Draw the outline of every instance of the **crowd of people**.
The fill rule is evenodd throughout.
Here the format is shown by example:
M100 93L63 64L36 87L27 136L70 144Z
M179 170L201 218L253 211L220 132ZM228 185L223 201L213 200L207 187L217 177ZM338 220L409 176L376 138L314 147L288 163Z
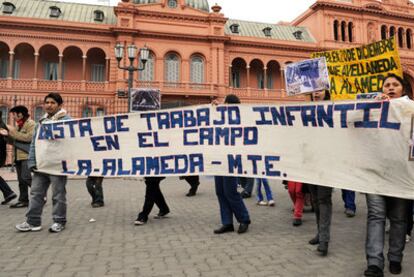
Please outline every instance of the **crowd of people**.
M48 174L37 170L36 145L33 140L37 130L42 123L63 120L67 120L71 118L63 108L63 99L59 93L50 93L44 99L44 115L37 124L31 119L26 106L15 106L10 111L16 124L11 125L0 122L0 166L4 166L6 158L6 143L13 146L13 155L17 173L19 196L16 202L10 205L10 208L27 208L25 221L15 226L17 230L23 232L42 230L42 213L46 200L48 188L52 185L52 211L53 223L48 230L53 233L58 233L65 229L67 221L66 183L68 177ZM385 261L383 252L385 236L387 229L387 217L389 220L389 244L388 257L390 274L401 274L404 247L406 242L410 241L413 224L413 201L380 195L366 194L367 215L366 246L367 268L364 273L365 276L383 276ZM238 223L237 234L247 233L252 220L243 199L252 197L255 180L257 184L256 197L258 206L275 207L275 199L267 179L262 178L258 179L227 176L214 176L215 190L219 205L221 225L214 230L214 234L221 234L235 231L234 217ZM317 246L317 252L322 256L328 255L332 209L332 188L315 184L307 184L289 180L283 180L292 201L293 211L292 225L297 227L302 225L302 214L307 202L315 214L316 224L315 223L316 235L309 240L309 244ZM145 177L146 186L144 204L135 221L134 225L145 225L147 221L155 203L159 210L155 218L160 219L168 216L170 209L159 185L165 177ZM391 73L384 79L383 92L378 98L383 101L406 96L412 98L405 80ZM103 178L89 176L86 181L86 187L92 199L91 206L95 208L104 207ZM343 190L344 212L349 218L356 215L355 192ZM0 189L4 197L2 205L11 203L18 196L0 175ZM190 188L186 196L191 197L196 195L200 182L199 176L184 176L180 178L188 182ZM312 101L322 101L331 99L328 91L320 91L312 94ZM231 94L226 96L223 104L240 104L240 99L235 95ZM214 100L213 105L221 104ZM265 192L265 198L262 192L262 185Z

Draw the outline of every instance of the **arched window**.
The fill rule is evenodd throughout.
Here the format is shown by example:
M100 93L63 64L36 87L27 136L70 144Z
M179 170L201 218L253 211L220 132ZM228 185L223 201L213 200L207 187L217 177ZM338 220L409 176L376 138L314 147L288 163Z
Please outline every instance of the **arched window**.
M347 22L343 21L341 23L341 37L342 41L346 41L346 23Z
M89 117L93 116L93 111L91 107L86 106L86 107L83 108L82 113L82 117Z
M382 25L381 28L381 39L383 39L383 40L387 38L387 27L386 25Z
M165 61L165 74L164 78L166 82L172 83L176 83L179 82L180 78L180 60L178 56L175 54L171 53L166 56Z
M395 27L393 26L391 26L389 32L389 36L391 37L395 35Z
M240 73L239 69L236 69L232 68L232 84L233 88L240 88L241 85L239 84L241 83L240 80Z
M105 114L105 109L102 107L100 107L96 109L96 116L104 116Z
M204 61L202 57L198 56L193 56L192 58L191 56L190 73L190 79L191 83L204 83Z
M353 24L354 23L350 22L348 24L348 38L349 42L353 42Z
M38 122L42 117L44 113L43 108L42 106L36 106L34 109L34 116L33 118L35 122Z
M334 40L337 41L339 40L338 30L339 26L339 24L338 20L335 20L334 23L333 28L334 36Z
M139 71L139 80L144 81L153 81L154 79L154 56L151 52L150 54L147 61L145 65L145 69L141 71ZM140 67L142 67L142 63L140 60Z
M177 0L168 0L168 7L171 8L176 8L177 6Z
M8 107L6 106L0 106L0 110L2 114L2 118L0 118L4 121L3 122L7 124L8 114Z
M407 48L410 49L412 48L412 33L411 29L407 29L406 34L406 40Z
M401 49L404 45L403 46L404 40L404 32L403 28L400 27L398 30L398 44Z

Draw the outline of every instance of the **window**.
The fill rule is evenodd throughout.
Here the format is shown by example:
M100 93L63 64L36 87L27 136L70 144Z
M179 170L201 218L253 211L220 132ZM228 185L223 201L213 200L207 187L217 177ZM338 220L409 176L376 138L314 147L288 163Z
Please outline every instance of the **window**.
M348 24L348 38L349 42L353 42L353 24L354 23L350 22Z
M391 26L389 32L390 32L389 36L391 37L395 35L395 27L393 26Z
M96 116L104 116L105 114L105 109L101 107L100 107L96 109Z
M267 27L262 30L266 37L271 37L271 32L272 28L268 27Z
M267 72L267 88L269 89L273 89L274 83L273 85L273 80L271 72Z
M346 23L347 22L343 21L341 23L341 37L342 41L346 41Z
M381 27L381 39L383 39L383 40L387 38L387 26L383 25Z
M15 79L19 79L20 77L20 67L21 61L19 60L14 60L13 73L13 74L12 78Z
M334 30L334 40L337 41L339 40L338 27L339 29L339 23L336 19L334 22L333 28L334 28L333 32Z
M411 29L408 29L406 32L406 38L407 48L410 49L412 48L412 33Z
M298 30L293 33L294 37L298 40L302 40L303 38L302 31Z
M50 12L49 16L52 17L57 18L61 15L61 11L60 8L56 7L57 6L53 6L51 7L50 8Z
M102 22L104 19L104 15L103 11L99 10L95 10L94 13L94 21L97 21Z
M7 2L3 2L3 6L2 4L3 9L3 13L8 14L12 14L13 12L16 8L13 3Z
M404 32L403 28L399 28L398 31L398 44L401 49L403 47L404 37Z
M262 89L264 89L264 77L263 72L258 72L257 75L257 88Z
M154 79L154 57L150 52L150 54L147 61L145 65L145 69L141 71L139 71L139 80L146 81L153 81ZM142 63L140 60L140 67L142 67Z
M231 32L234 33L239 33L239 25L237 24L232 24L230 27Z
M177 1L175 0L168 0L168 7L171 8L176 8L177 6Z
M195 56L191 58L190 73L190 77L191 83L204 83L204 61L202 57L198 56Z
M104 82L105 80L105 65L103 64L92 64L91 67L91 81L96 82Z
M44 69L45 74L44 79L47 80L57 80L58 78L58 68L59 64L54 62L46 62L45 65L45 71Z
M232 82L233 88L240 88L240 73L237 69L237 71L233 71L232 74Z
M4 121L3 122L7 124L8 116L8 107L6 106L0 106L0 110L2 114L2 118L0 118Z
M180 61L177 55L175 54L169 54L166 56L165 65L165 81L171 83L176 83L179 81L180 75Z
M84 109L82 111L82 117L89 117L93 116L93 111L91 107L84 107Z
M9 61L7 60L1 60L0 58L0 78L7 78L8 72Z
M41 119L44 113L43 108L42 106L37 106L36 108L35 106L34 113L34 121L37 122Z

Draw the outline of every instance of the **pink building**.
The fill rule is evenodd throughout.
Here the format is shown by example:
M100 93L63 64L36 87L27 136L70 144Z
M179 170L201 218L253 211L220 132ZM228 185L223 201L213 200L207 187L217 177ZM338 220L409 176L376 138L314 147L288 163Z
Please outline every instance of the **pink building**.
M286 98L283 90L282 71L286 63L309 58L311 52L329 49L351 47L394 35L398 38L405 73L413 86L414 64L412 33L414 26L414 5L405 0L319 0L291 23L277 24L250 22L226 18L219 6L209 7L207 0L124 0L115 7L36 0L2 0L0 11L0 107L5 117L9 108L16 104L26 104L35 118L40 117L42 99L45 94L55 91L65 96L67 109L75 117L121 112L126 112L127 100L122 97L127 88L128 72L118 69L113 49L117 43L134 44L139 48L147 46L151 54L144 71L136 72L134 76L134 87L149 87L161 89L163 107L170 107L210 102L215 97L223 98L228 93L237 93L244 102L255 102L302 101L303 98ZM126 56L121 63L126 64L128 60Z

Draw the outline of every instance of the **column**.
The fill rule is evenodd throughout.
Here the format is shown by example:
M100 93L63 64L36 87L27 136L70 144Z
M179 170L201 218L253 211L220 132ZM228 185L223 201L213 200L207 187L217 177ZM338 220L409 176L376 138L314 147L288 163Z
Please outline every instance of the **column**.
M63 71L63 54L59 54L58 57L59 57L58 74L58 83L57 88L58 90L62 90L63 86L62 88L62 83L63 77L62 79Z
M8 88L12 88L13 69L14 58L14 54L16 54L12 51L9 51L9 64L7 80L7 86Z
M84 55L82 57L82 74L81 87L81 91L86 91L86 65L87 57L88 56Z
M230 63L229 68L229 87L232 88L233 88L234 84L233 83L232 68L232 66Z
M37 79L38 71L38 67L39 53L35 52L34 55L34 73L32 87L33 89L37 89L37 83L38 77Z
M249 88L250 88L250 67L248 64L246 67L247 81L246 87Z
M267 68L268 67L264 66L263 70L264 78L263 76L264 88L265 95L266 97L268 96L267 93L268 93L267 86Z

